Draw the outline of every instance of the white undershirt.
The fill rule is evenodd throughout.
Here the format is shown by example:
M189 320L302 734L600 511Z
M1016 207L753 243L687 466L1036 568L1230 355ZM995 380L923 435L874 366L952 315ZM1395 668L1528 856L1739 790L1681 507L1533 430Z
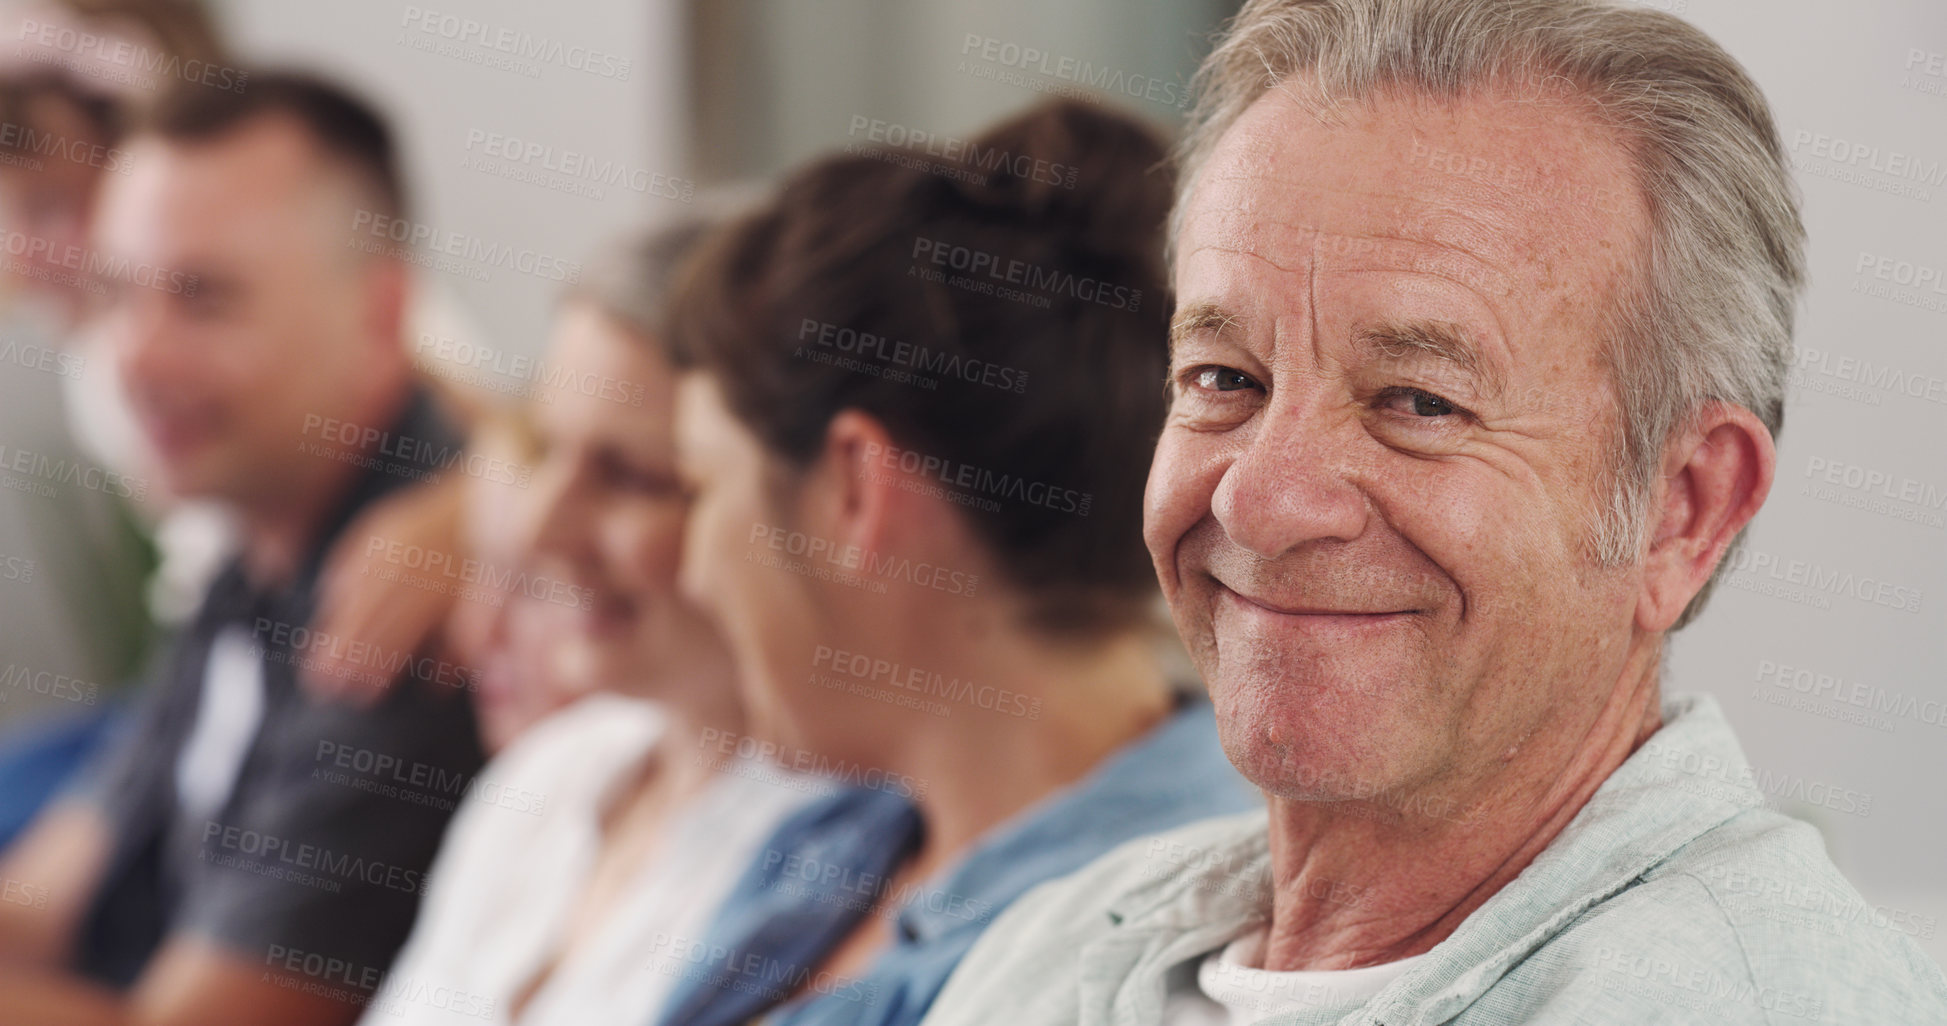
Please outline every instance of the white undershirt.
M1367 1001L1425 957L1417 956L1373 966L1345 970L1272 972L1260 969L1268 927L1260 926L1202 959L1193 985L1177 988L1166 995L1163 1022L1169 1026L1247 1026L1271 1015L1323 1009L1351 1009Z
M174 780L183 822L197 822L213 818L228 800L264 716L265 701L262 656L243 627L233 625L220 628L209 645L195 722L174 765Z

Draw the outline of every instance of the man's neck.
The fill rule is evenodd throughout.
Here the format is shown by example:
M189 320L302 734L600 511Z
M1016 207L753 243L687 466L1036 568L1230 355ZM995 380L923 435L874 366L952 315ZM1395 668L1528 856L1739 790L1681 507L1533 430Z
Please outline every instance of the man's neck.
M1274 908L1262 967L1272 971L1345 969L1394 961L1430 950L1525 868L1563 830L1605 780L1660 724L1657 672L1661 645L1647 644L1632 653L1608 700L1573 743L1555 745L1510 763L1493 783L1458 805L1449 801L1395 802L1415 811L1406 815L1366 803L1269 800ZM1464 814L1440 816L1437 811L1465 808Z
M281 482L281 488L237 510L240 539L240 557L246 576L257 588L279 588L291 585L302 571L327 525L363 472L355 463L334 459L313 458L296 461L301 472ZM367 405L368 409L351 422L389 426L402 415L411 397L410 386L402 380L397 387Z
M303 568L314 537L318 533L324 513L318 504L292 503L289 508L247 510L240 517L241 546L239 554L246 577L256 588L282 588L291 585Z

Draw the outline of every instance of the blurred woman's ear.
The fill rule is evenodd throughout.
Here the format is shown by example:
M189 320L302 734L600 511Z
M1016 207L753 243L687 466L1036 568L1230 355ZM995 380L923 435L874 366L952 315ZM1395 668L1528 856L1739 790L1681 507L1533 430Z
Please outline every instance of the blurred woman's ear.
M890 511L899 504L897 462L885 459L889 453L896 453L890 434L879 420L856 408L839 412L827 426L823 448L814 466L803 476L795 511L803 520L795 526L816 538L823 537L842 549L852 547L863 553L886 548Z

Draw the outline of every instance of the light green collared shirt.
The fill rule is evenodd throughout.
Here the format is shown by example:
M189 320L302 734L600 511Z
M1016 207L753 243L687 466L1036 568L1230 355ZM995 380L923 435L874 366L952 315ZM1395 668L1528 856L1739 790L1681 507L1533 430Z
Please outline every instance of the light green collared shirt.
M1752 771L1713 697L1667 699L1663 727L1621 765L1540 856L1399 978L1364 1003L1263 1019L1284 1026L1337 1023L1370 1026L1698 1023L1947 1026L1947 979L1911 939L1936 925L1929 919L1871 905L1839 874L1814 828L1766 807ZM1270 866L1266 813L1208 821L1127 844L1071 876L1043 885L1016 902L984 935L951 978L922 1026L1161 1023L1166 987L1192 973L1202 957L1270 915Z

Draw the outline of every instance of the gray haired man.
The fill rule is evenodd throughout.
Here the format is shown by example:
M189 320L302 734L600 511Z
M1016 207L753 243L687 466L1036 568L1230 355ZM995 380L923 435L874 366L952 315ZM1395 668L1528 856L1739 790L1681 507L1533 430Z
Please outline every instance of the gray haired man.
M1710 698L1662 696L1658 676L1666 635L1694 616L1727 552L1768 495L1802 265L1802 229L1775 127L1759 89L1724 51L1679 18L1590 0L1249 0L1206 64L1173 227L1172 409L1152 465L1144 531L1178 627L1210 687L1228 758L1266 793L1268 810L1139 841L1022 900L987 932L936 1003L928 1024L1143 1023L1947 1023L1947 982L1892 917L1868 905L1832 866L1814 829L1766 808L1724 717Z

